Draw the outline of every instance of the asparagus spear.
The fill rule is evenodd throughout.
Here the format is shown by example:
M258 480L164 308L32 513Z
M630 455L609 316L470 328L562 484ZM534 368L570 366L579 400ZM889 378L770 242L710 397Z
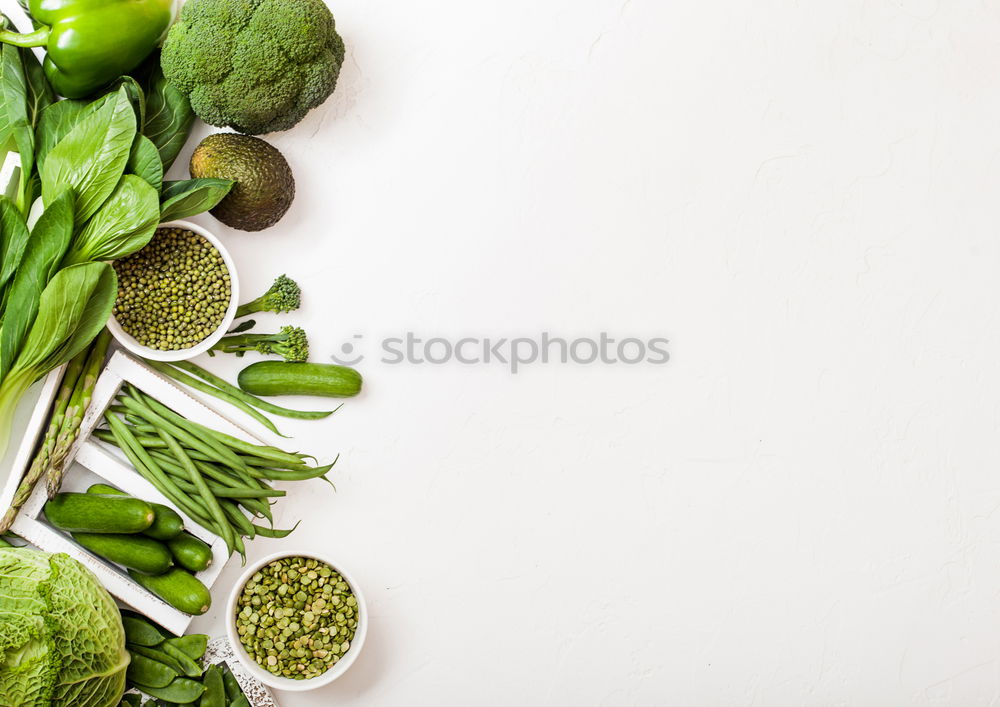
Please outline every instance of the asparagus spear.
M107 329L103 329L91 346L82 372L76 385L62 421L62 425L49 460L46 475L47 492L50 499L57 494L61 485L65 463L71 447L78 436L82 421L91 401L95 385L103 367L111 337L110 333Z
M29 497L36 484L47 470L49 461L71 397L77 382L83 370L87 352L83 351L72 359L66 367L43 440L28 470L16 491L10 507L0 520L0 533L5 532L10 528L20 509Z

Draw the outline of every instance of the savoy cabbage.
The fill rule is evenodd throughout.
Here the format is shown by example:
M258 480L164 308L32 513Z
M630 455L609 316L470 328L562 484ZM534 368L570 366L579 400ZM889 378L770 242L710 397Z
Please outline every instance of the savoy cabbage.
M126 668L129 660L119 611L111 597L87 569L66 554L52 554L26 549L0 547L0 704L4 707L109 707L117 705L124 689Z

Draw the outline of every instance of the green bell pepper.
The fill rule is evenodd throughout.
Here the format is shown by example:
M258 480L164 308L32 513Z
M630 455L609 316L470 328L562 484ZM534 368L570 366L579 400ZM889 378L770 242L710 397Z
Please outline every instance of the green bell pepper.
M4 30L0 31L0 41L22 47L46 47L47 53L43 66L46 76L56 92L68 98L81 98L89 95L135 68L155 49L172 21L172 0L29 0L29 11L34 20L41 25L36 31L24 34Z

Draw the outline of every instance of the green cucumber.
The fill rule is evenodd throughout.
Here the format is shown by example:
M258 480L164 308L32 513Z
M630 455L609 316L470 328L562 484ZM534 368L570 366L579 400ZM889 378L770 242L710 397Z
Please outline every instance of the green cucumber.
M153 523L142 534L158 540L168 540L175 537L183 531L183 521L179 514L171 508L162 504L150 503L155 515ZM123 492L111 486L104 484L93 484L87 489L87 493L92 494L115 495L128 495Z
M128 568L151 574L163 574L173 565L173 558L168 548L160 542L143 535L133 535L90 533L70 533L75 541L84 548L105 559Z
M209 610L211 603L211 596L205 585L187 571L176 567L163 574L159 575L144 574L130 569L129 574L137 583L175 608L183 612L194 615L201 615ZM173 700L167 696L162 699Z
M125 632L127 644L128 643L146 647L152 647L158 645L168 637L163 634L157 628L145 620L140 618L123 614L122 617L122 622Z
M125 534L139 533L149 528L155 518L154 510L149 504L142 500L126 496L100 495L81 493L60 493L44 505L45 516L52 525L65 531L78 532Z
M238 376L239 387L248 393L260 396L289 395L312 395L328 397L350 397L358 394L362 387L362 377L355 369L333 364L305 363L292 363L277 361L263 361L252 364L241 371Z
M205 691L205 687L200 683L187 678L178 677L165 687L157 688L140 684L135 685L138 689L150 696L158 699L181 704L191 703L198 699Z
M143 655L130 651L130 662L127 668L126 677L129 683L146 685L156 688L165 687L180 675L173 668Z
M211 547L196 537L188 533L183 533L175 538L167 541L167 545L178 565L192 572L202 571L212 564L213 556Z

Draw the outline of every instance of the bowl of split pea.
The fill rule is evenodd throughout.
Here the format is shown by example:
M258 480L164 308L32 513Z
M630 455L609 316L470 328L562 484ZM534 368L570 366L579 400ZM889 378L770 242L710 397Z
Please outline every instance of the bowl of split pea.
M285 691L307 691L327 685L345 673L358 657L365 641L368 625L367 607L357 583L334 561L313 553L276 553L250 564L236 584L227 604L227 634L236 655L251 674L266 685Z
M166 361L184 360L208 351L229 329L235 317L239 297L236 267L230 255L214 235L200 226L186 221L174 221L159 225L148 244L138 251L113 263L118 279L118 293L108 328L119 343L132 353L147 359Z

